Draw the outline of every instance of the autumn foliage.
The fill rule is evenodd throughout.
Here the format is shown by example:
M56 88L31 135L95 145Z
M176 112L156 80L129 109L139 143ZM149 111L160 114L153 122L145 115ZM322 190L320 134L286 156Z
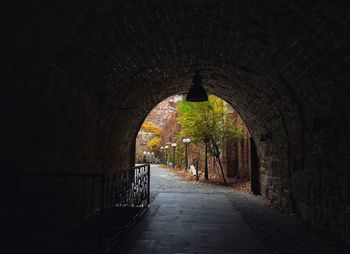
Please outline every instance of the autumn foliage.
M162 134L162 130L153 124L154 123L148 122L144 122L141 127L141 129L147 132L153 133L153 134L157 136L161 136Z
M141 129L147 132L154 134L154 137L150 139L147 145L147 148L152 151L155 151L160 150L161 144L161 139L162 133L163 135L162 129L158 128L157 126L150 122L144 122L141 127Z
M152 151L155 151L160 149L161 145L161 138L159 137L155 137L151 139L150 139L147 145L147 148Z

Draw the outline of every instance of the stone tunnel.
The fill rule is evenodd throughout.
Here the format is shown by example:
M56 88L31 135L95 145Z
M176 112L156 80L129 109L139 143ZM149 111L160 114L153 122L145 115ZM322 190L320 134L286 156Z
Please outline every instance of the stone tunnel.
M144 118L156 104L170 95L187 92L195 68L201 68L205 90L226 100L237 110L248 127L256 143L260 162L260 177L261 193L277 205L294 212L304 220L345 241L350 243L350 157L349 153L350 85L349 65L350 47L349 34L350 24L348 3L324 1L232 1L216 0L164 1L31 1L2 3L1 74L2 141L1 147L3 174L3 186L6 190L5 211L11 214L13 186L7 179L16 172L36 170L66 172L103 171L128 167L134 164L135 138ZM265 142L259 142L261 134L272 137Z

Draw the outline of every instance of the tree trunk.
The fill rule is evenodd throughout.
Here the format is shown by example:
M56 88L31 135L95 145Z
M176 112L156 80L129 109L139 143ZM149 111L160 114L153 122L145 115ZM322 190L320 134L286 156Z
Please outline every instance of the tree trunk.
M222 164L220 158L216 157L217 162L218 161L220 168L222 176L224 183L226 183L226 179L223 171Z
M212 168L213 166L213 171L216 171L216 160L214 156L212 156L213 161L213 165Z
M205 146L205 180L208 180L208 155L207 157L208 149L208 145L206 141Z

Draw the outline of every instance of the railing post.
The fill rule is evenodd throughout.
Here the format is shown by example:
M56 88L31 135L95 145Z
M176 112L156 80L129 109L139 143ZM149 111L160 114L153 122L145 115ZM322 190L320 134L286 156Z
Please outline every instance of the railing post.
M81 211L81 224L85 223L84 222L84 219L85 213L87 209L85 206L86 202L86 179L88 178L84 177L82 179L83 183L82 188L82 194Z
M148 186L147 187L148 191L147 195L149 196L147 197L148 201L147 205L151 204L150 203L150 164L148 164L147 167L148 172L147 173L147 179L148 177L147 182Z
M94 179L95 178L91 177L90 195L90 210L89 215L91 216L93 212L94 208L93 203L94 205L94 199L93 201L94 195L93 196L94 190Z
M18 174L15 174L13 177L13 183L15 187L14 200L13 206L12 209L12 225L11 229L12 229L11 235L11 239L12 243L16 243L18 240L22 240L19 237L18 227L17 222L18 224L18 204L19 200L20 182L20 177L22 177ZM20 248L18 247L22 244L20 243L16 245L15 249L15 253L19 253L20 252Z
M100 216L99 241L100 246L102 246L104 237L104 222L105 204L105 199L106 181L106 174L102 176L101 181L101 200L100 204L101 208L100 212Z
M110 179L109 181L110 176L108 172L106 175L105 186L105 206L107 209L110 208L110 196L109 183Z

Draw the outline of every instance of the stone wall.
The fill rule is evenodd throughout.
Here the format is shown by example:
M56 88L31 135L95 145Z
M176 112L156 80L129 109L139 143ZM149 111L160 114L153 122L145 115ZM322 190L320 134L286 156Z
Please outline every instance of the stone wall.
M260 174L263 194L281 206L293 210L307 221L349 242L350 238L350 209L349 130L350 102L347 96L350 92L349 61L349 9L347 3L272 1L135 1L111 1L70 2L64 1L24 1L5 5L0 9L3 31L1 41L1 80L2 130L1 155L6 174L22 170L37 170L82 171L116 169L131 165L134 161L135 138L144 118L157 103L171 95L188 91L194 69L199 66L203 68L204 85L208 91L225 99L239 112L258 146L261 167ZM12 184L3 177L10 207ZM267 142L259 143L260 135L271 132L272 138Z

